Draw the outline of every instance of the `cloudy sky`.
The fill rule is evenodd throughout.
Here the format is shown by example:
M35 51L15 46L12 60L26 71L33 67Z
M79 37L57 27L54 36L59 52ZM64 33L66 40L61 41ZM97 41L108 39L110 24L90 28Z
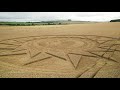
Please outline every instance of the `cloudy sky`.
M0 21L40 21L55 20L65 20L70 19L80 21L110 21L112 19L120 19L120 12L0 12Z

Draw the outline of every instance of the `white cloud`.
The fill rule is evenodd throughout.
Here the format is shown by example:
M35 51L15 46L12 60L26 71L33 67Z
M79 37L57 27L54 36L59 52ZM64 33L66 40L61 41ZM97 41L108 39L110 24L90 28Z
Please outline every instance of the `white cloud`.
M0 12L0 21L37 21L52 20L65 20L70 19L75 20L90 21L110 21L112 19L120 19L120 12Z

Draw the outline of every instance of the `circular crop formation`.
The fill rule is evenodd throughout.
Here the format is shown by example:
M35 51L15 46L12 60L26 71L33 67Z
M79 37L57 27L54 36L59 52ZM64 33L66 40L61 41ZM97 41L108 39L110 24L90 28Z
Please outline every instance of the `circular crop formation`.
M97 70L99 70L104 66L106 65L106 62L119 63L118 56L117 58L115 57L120 51L120 42L119 38L115 38L102 36L88 35L63 35L59 36L53 35L46 35L42 36L35 36L23 37L8 39L0 41L0 61L6 62L12 64L27 67L31 67L38 68L49 69L54 70L52 69L59 71L59 69L64 71L65 70L73 69L78 70L81 68L94 64L94 65L90 67L93 68L98 67L96 66L100 64L96 62L100 59L103 59L99 62L103 62L102 63L99 69ZM60 63L59 61L60 60L65 64ZM86 63L83 61L88 60ZM80 77L81 75L77 76L75 77ZM93 77L94 77L94 75L90 76ZM49 66L52 65L53 63L53 66ZM50 61L49 63L47 62ZM58 63L57 61L58 59Z
M66 51L73 50L78 50L84 47L85 49L88 45L89 44L91 43L87 43L90 41L87 42L86 40L87 45L85 44L83 40L78 38L79 39L75 38L71 39L72 38L49 38L45 39L35 40L28 42L29 43L33 44L34 47L41 49L45 49L60 50ZM91 46L90 48L92 48Z

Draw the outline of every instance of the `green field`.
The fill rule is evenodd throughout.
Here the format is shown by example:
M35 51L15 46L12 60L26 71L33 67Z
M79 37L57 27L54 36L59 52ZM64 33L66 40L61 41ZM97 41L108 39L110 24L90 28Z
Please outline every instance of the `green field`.
M27 26L40 25L61 25L62 23L62 25L66 23L57 22L53 22L51 21L49 22L0 22L0 25L4 25L15 26Z
M49 21L35 22L0 22L0 25L4 25L15 26L28 26L41 25L61 25L74 24L82 24L87 23L91 23L93 22L81 21L66 21L62 20L64 21Z

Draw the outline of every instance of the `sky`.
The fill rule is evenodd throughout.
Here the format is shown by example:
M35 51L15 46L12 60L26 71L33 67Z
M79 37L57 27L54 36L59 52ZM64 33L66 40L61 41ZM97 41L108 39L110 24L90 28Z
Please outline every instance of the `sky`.
M0 12L0 21L17 21L15 22L19 21L17 22L27 21L25 22L32 21L42 21L57 20L66 20L70 19L74 21L99 21L97 22L101 21L99 22L103 21L102 22L110 21L112 19L120 19L120 12Z

